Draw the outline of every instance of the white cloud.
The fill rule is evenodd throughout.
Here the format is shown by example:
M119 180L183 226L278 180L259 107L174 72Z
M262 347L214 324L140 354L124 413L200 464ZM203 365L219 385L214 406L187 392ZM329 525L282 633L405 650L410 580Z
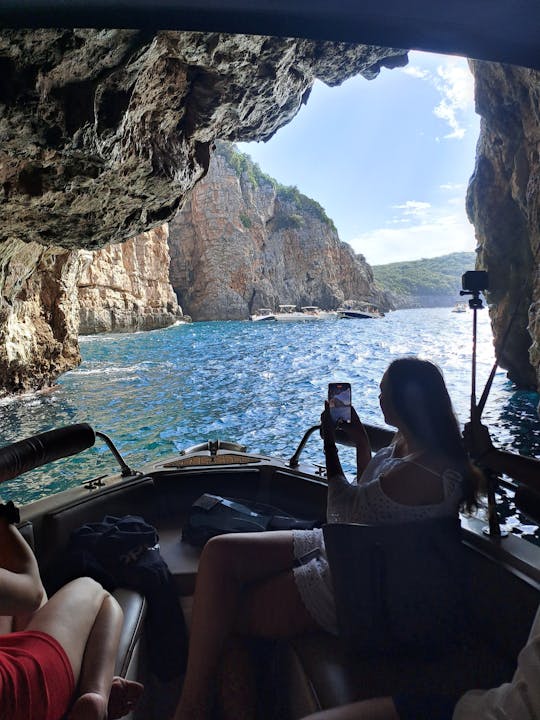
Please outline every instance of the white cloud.
M402 71L404 73L417 78L423 79L429 76L430 72L415 65L407 65Z
M390 218L385 226L362 234L349 242L355 251L364 255L369 263L373 265L432 257L460 251L474 251L476 244L473 227L468 223L461 209L456 211L455 197L450 202L440 207L433 207L428 203L408 201L393 208L404 211L399 215Z
M403 209L404 211L403 215L405 216L404 221L408 217L421 218L426 217L428 211L431 207L431 204L428 202L412 201L407 201L403 204L393 206L393 208L398 209Z
M443 184L439 185L439 188L445 191L460 191L464 190L466 186L465 185L464 183L445 183L447 184Z
M433 110L434 115L442 120L449 126L450 130L442 139L463 139L467 131L464 122L474 106L474 84L472 75L464 58L447 57L437 66L435 71L415 65L408 66L401 71L413 77L427 82L433 86L440 95L440 100ZM421 63L422 61L429 62L422 54L414 53L414 57Z

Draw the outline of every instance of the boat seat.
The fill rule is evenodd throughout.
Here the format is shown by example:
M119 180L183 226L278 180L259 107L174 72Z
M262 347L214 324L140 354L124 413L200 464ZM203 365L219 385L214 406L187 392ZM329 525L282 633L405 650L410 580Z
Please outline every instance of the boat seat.
M35 545L34 530L32 522L26 521L17 525L17 528L25 540L32 549L35 550Z
M331 523L323 526L324 539L335 597L338 626L342 640L353 654L361 653L365 656L409 654L415 659L420 655L437 655L442 648L447 648L466 632L469 598L465 572L465 551L461 541L461 525L458 517L443 517L385 525L371 525L352 523Z
M115 674L131 679L138 679L142 677L141 658L140 652L147 604L143 595L136 591L124 588L119 588L112 593L123 610L124 619L115 668Z
M461 694L469 689L493 687L510 680L515 670L518 653L526 642L540 599L539 587L516 572L510 572L488 557L470 549L465 554L465 571L469 580L469 591L473 600L469 609L468 633L455 644L434 656L412 658L408 655L365 656L351 653L349 638L340 638L321 632L299 636L289 641L282 641L277 649L279 673L275 682L287 695L285 702L291 705L291 720L296 720L316 711L370 697L403 693L443 692ZM355 592L363 592L359 583ZM509 607L508 598L515 598Z
M145 652L144 625L147 608L147 604L143 595L136 591L124 588L118 588L112 593L122 609L124 617L115 666L114 674L132 680L143 682L145 689L144 694L148 694L146 687L147 667ZM129 720L135 720L139 716L136 711L125 716Z
M298 637L282 646L278 651L280 659L279 663L287 689L292 719L301 718L311 713L357 700L400 693L440 692L461 694L473 687L493 687L511 678L515 668L515 659L496 653L490 643L479 637L472 638L436 659L419 659L412 662L409 657L352 658L345 644L339 638L321 632Z

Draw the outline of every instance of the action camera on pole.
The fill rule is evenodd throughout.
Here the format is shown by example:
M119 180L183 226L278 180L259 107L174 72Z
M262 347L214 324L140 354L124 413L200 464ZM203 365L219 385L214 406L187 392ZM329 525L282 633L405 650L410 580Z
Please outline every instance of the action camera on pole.
M483 308L482 300L480 299L479 294L489 288L488 275L487 271L467 271L462 276L462 290L460 291L460 295L473 295L469 300L469 307L474 310Z

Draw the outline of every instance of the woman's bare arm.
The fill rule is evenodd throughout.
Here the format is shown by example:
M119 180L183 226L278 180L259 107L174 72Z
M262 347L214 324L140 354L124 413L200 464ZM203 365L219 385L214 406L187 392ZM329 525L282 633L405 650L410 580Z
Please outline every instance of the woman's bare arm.
M325 402L325 408L321 416L321 432L323 439L323 444L326 463L327 479L329 484L336 481L343 481L347 482L342 467L336 445L335 429L334 424L331 418L328 402Z
M351 407L351 422L338 425L335 431L335 435L337 442L347 445L352 446L356 448L357 471L357 478L360 478L371 458L372 452L370 441L367 432L354 407Z
M0 516L0 615L20 615L32 613L40 607L46 595L42 584L36 559L31 549L17 529L4 518Z
M540 490L540 459L521 455L501 450L493 446L488 428L479 423L466 423L463 435L465 444L471 456L481 463L497 472L505 473L516 480L529 485L536 490Z
M357 478L360 478L371 458L371 447L368 435L364 426L354 408L351 408L351 423L342 423L335 427L331 419L327 405L325 403L325 410L321 416L321 425L323 438L325 441L325 453L327 456L327 473L329 461L328 458L329 452L332 457L330 459L330 465L333 470L337 470L337 465L334 460L337 456L336 442L356 448L357 472ZM341 464L339 464L338 474L344 475L341 469Z

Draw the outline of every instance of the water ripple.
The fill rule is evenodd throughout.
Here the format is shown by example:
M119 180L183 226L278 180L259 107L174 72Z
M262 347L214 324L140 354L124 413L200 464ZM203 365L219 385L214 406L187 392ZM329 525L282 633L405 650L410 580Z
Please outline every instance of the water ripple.
M82 366L62 376L55 391L0 401L2 417L0 445L62 425L83 421L110 435L132 466L178 451L182 447L213 438L243 442L250 450L290 458L305 429L318 422L329 381L351 381L355 407L366 422L383 423L378 403L378 383L390 360L408 353L435 360L442 367L460 422L468 420L469 409L472 313L454 314L447 308L396 311L377 321L335 321L304 323L211 322L182 325L147 333L83 337L81 341ZM540 455L540 424L536 416L537 393L515 390L503 370L498 370L484 415L498 444L513 451ZM81 456L66 459L1 486L1 497L26 502L117 468L101 444ZM493 364L493 348L487 311L478 312L477 388L481 391ZM322 462L321 440L313 436L302 456L315 462ZM354 455L345 451L347 471L354 469ZM519 519L520 532L526 535L526 520Z

